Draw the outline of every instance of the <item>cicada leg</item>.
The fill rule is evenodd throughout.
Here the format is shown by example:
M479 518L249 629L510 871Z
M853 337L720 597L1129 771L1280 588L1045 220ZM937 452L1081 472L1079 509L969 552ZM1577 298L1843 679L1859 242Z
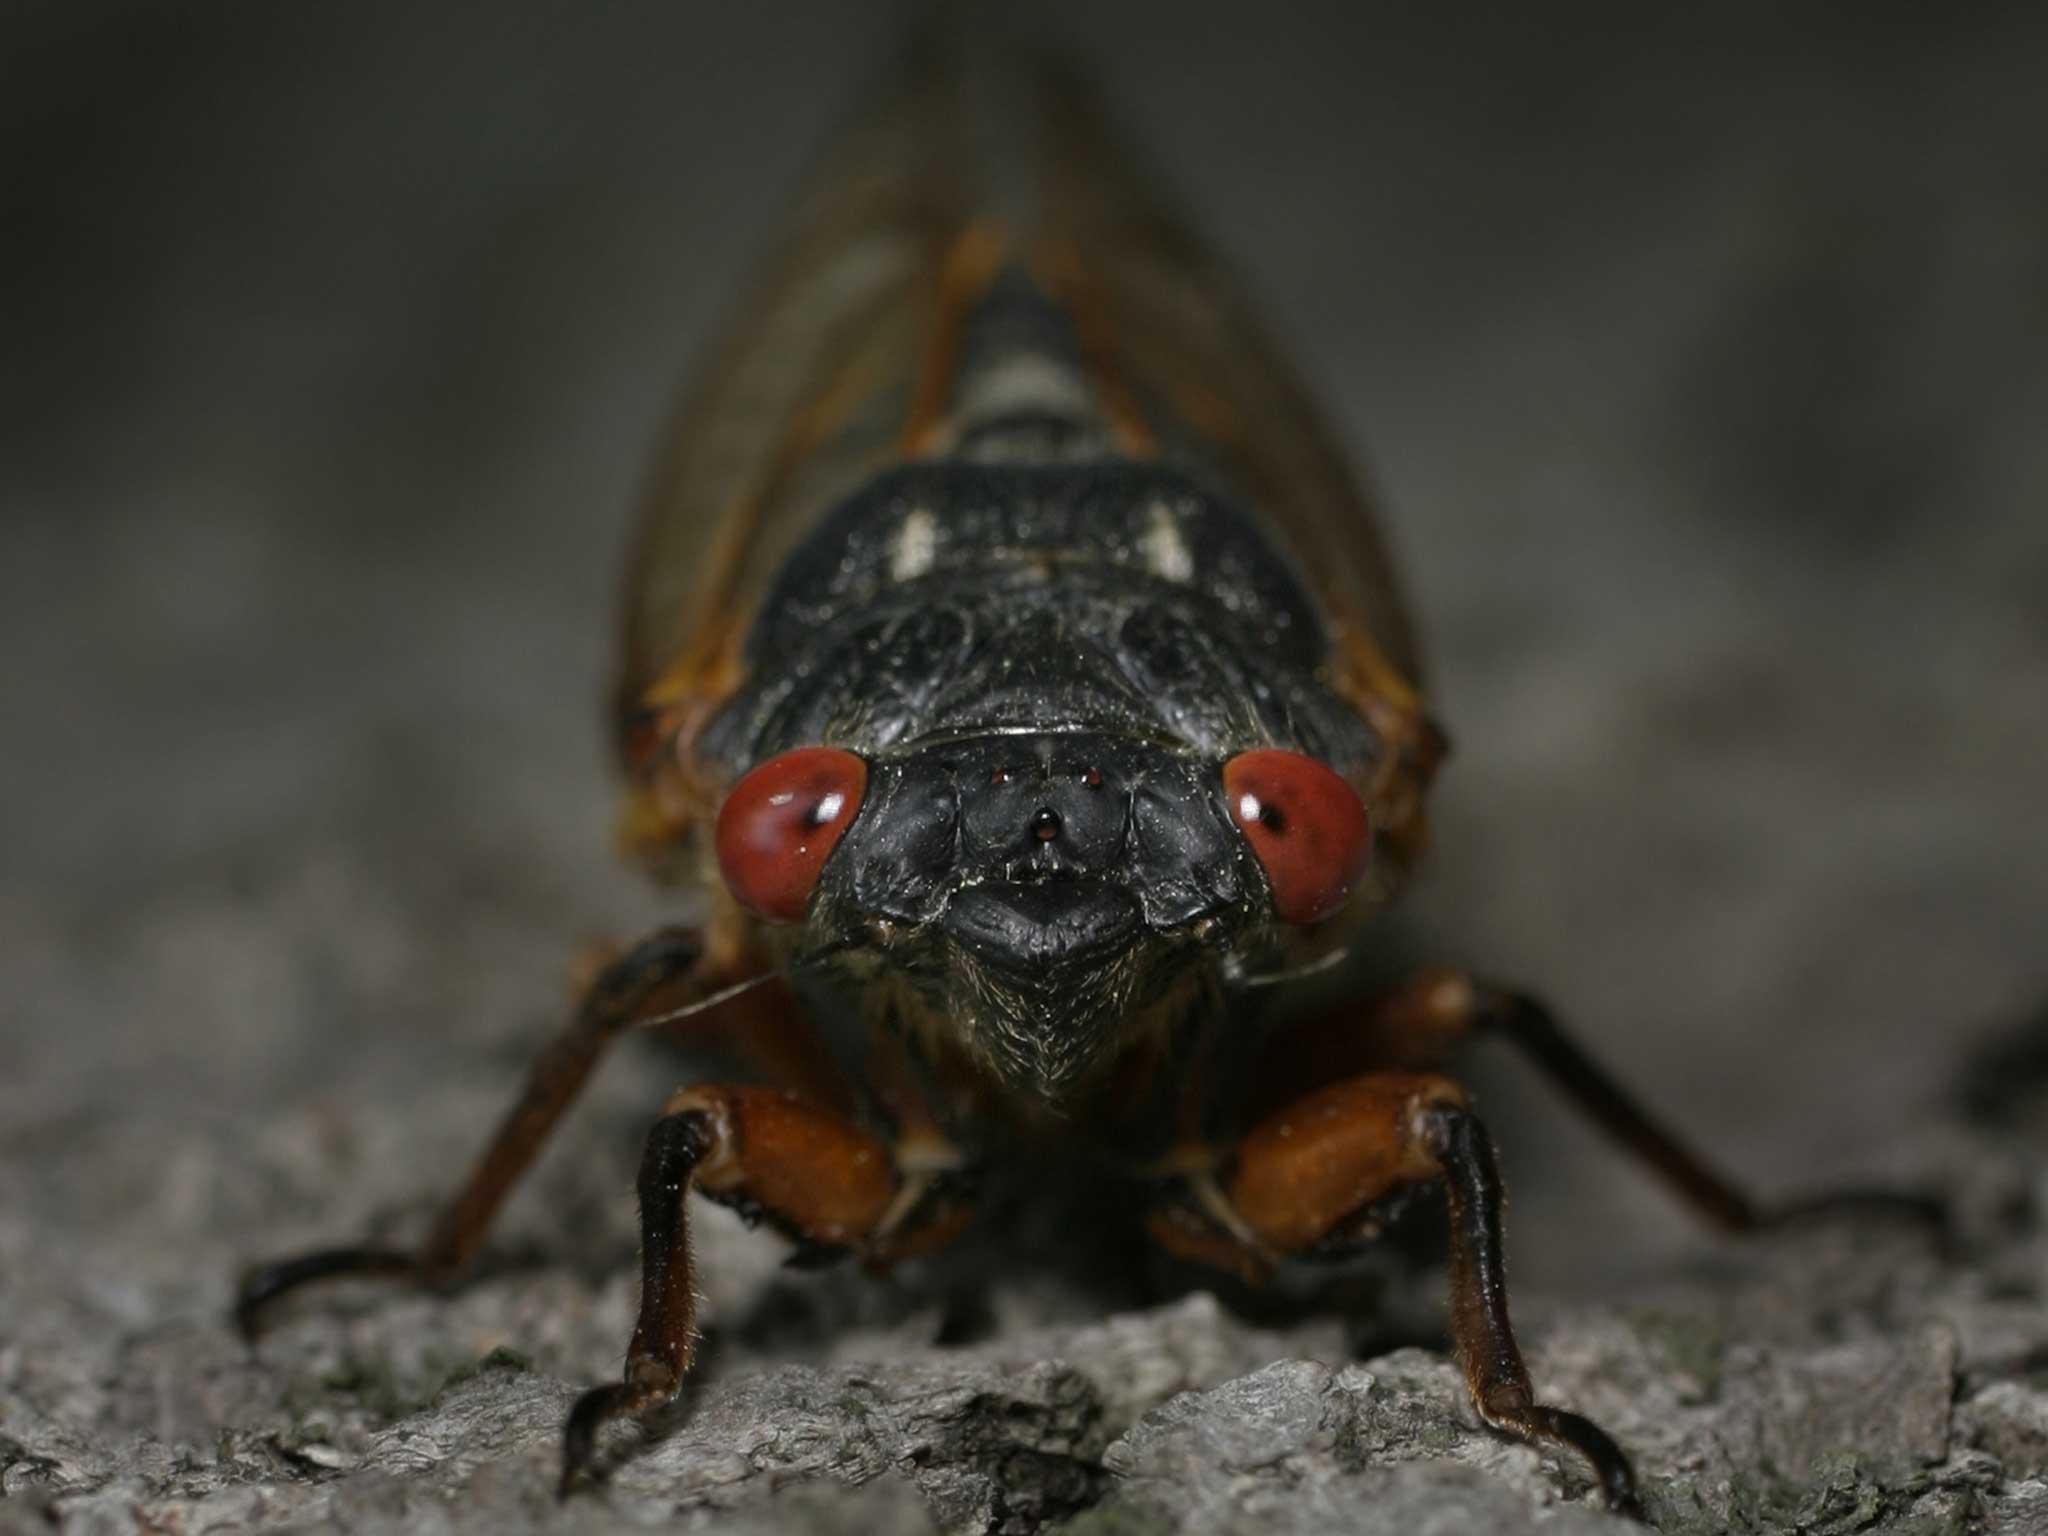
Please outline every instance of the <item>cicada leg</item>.
M590 1464L599 1430L617 1418L645 1419L675 1397L692 1363L698 1336L686 1200L691 1189L758 1214L810 1250L853 1251L880 1265L950 1240L969 1214L965 1203L932 1195L930 1180L902 1177L889 1145L850 1120L784 1092L752 1085L698 1086L675 1093L649 1135L638 1181L643 1284L639 1312L620 1382L586 1391L565 1423L561 1490L565 1495Z
M1485 984L1452 971L1430 971L1417 976L1378 1005L1360 1042L1378 1065L1434 1065L1474 1035L1503 1039L1528 1059L1607 1135L1643 1163L1706 1220L1729 1232L1753 1231L1820 1214L1857 1210L1899 1215L1941 1228L1947 1215L1940 1199L1914 1192L1857 1189L1826 1192L1777 1205L1761 1205L1651 1114L1575 1041L1541 1000L1522 992Z
M317 1251L258 1266L243 1277L234 1316L245 1335L254 1336L267 1303L310 1282L340 1277L381 1275L444 1284L474 1256L498 1210L609 1046L654 1004L674 994L679 1002L707 994L729 978L706 973L703 941L695 929L669 928L651 934L605 966L586 991L571 1025L546 1046L529 1070L523 1090L459 1190L418 1248L359 1246Z
M1189 1181L1195 1201L1158 1210L1150 1227L1160 1244L1184 1257L1255 1274L1283 1256L1317 1247L1350 1231L1379 1204L1406 1186L1432 1182L1444 1191L1450 1215L1450 1312L1455 1350L1474 1404L1488 1425L1518 1438L1575 1452L1589 1464L1610 1510L1641 1517L1634 1473L1626 1456L1604 1431L1583 1416L1538 1401L1510 1324L1502 1247L1502 1192L1490 1139L1456 1082L1435 1074L1383 1071L1345 1079L1312 1092L1260 1122L1238 1143L1221 1176L1195 1175Z

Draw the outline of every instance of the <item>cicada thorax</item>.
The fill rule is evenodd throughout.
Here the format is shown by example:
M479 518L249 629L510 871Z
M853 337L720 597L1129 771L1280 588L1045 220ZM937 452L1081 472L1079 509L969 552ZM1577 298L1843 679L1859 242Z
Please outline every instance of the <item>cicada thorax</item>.
M650 698L639 806L653 807L651 847L672 854L690 826L710 827L744 775L778 756L823 748L853 754L877 767L988 737L1011 742L1017 770L1038 773L1054 739L1099 736L1136 744L1195 775L1227 820L1233 815L1228 765L1255 751L1302 756L1351 786L1384 855L1374 875L1389 881L1416 844L1435 739L1409 693L1372 647L1334 648L1324 619L1290 565L1244 511L1165 463L1110 457L1067 463L1023 463L953 457L892 467L840 504L787 559L770 588L723 697ZM1329 916L1328 901L1291 898L1275 886L1276 903L1294 921ZM1348 895L1361 873L1337 858L1326 883ZM1052 433L1042 420L1002 426L1010 436ZM1262 824L1251 842L1261 858L1276 833Z

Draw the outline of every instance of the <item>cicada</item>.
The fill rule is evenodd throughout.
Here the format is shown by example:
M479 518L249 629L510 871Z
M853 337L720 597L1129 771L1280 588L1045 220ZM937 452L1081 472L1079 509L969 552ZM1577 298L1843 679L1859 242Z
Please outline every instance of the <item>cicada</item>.
M1611 1509L1639 1507L1630 1460L1590 1419L1542 1400L1510 1328L1495 1150L1446 1059L1479 1031L1515 1040L1596 1118L1724 1226L1753 1223L1751 1203L1656 1125L1526 995L1446 970L1281 1026L1267 1004L1290 980L1359 945L1424 848L1426 791L1447 747L1425 704L1420 656L1370 505L1329 427L1204 243L1177 216L1071 72L1049 65L1005 100L914 50L897 81L835 138L755 296L672 431L631 558L615 716L629 848L686 899L691 920L640 940L604 967L460 1189L418 1247L328 1250L260 1268L244 1283L241 1318L309 1279L370 1272L445 1284L475 1255L498 1209L608 1046L637 1025L718 1005L752 1053L752 1076L675 1091L651 1129L639 1175L641 1304L621 1380L585 1393L565 1425L564 1488L586 1471L602 1427L659 1410L684 1384L697 1340L687 1197L692 1192L763 1217L813 1254L850 1254L877 1268L934 1250L969 1224L975 1172L1055 1140L1146 1191L1138 1219L1165 1250L1245 1280L1367 1242L1416 1190L1439 1190L1448 1210L1450 1329L1476 1410L1494 1429L1580 1458Z

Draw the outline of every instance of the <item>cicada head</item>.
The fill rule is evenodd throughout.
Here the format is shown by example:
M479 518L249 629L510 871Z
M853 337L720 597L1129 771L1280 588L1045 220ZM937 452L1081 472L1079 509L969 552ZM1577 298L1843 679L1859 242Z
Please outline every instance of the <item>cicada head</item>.
M802 925L791 937L794 957L856 955L898 973L992 1075L1013 1089L1054 1105L1073 1097L1199 965L1271 944L1275 931L1317 923L1341 905L1363 871L1368 829L1356 795L1331 771L1287 752L1248 752L1223 764L1166 745L1088 733L992 734L933 744L870 761L836 749L803 749L768 760L731 792L717 832L721 866L733 895L763 918Z

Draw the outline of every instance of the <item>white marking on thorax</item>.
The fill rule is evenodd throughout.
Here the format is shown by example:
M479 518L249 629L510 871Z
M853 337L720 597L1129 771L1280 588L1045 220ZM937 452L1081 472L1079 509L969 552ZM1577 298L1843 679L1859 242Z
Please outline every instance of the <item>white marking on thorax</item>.
M982 421L1031 410L1084 419L1094 414L1095 402L1086 382L1061 360L1032 352L1017 353L977 369L960 383L954 412L962 428Z
M893 580L904 581L921 576L929 571L935 563L937 544L937 523L934 514L928 508L916 507L906 514L891 545L890 560L890 573Z
M1155 501L1148 507L1146 528L1136 542L1149 570L1163 579L1178 583L1190 582L1194 573L1194 560L1171 507L1164 502Z

